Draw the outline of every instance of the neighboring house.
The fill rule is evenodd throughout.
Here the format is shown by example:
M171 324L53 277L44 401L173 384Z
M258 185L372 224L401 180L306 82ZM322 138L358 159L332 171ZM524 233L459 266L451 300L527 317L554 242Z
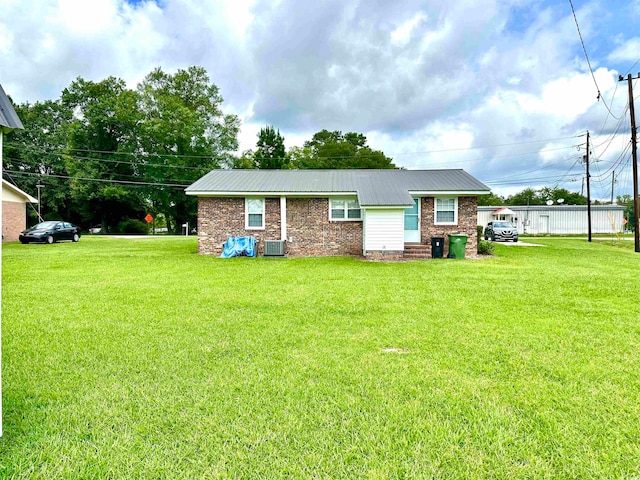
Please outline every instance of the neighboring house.
M555 204L548 206L511 206L507 207L491 206L478 206L478 225L486 226L489 221L498 220L505 220L509 221L518 228L518 233L523 234L541 235L550 234L588 234L588 214L586 205L559 205ZM611 234L624 231L624 215L625 207L616 205L591 205L591 214L592 233L607 233Z
M0 84L0 167L2 167L3 147L3 134L16 129L22 129L23 126L12 105ZM1 350L2 341L1 340L1 327L0 329L0 438L2 435L2 393L1 370L2 357ZM2 242L0 242L0 278L2 275ZM1 312L2 300L2 296L0 291L0 319L2 318ZM3 224L2 217L2 209L0 209L0 228ZM1 291L1 281L0 283L0 289ZM4 186L3 193L4 195Z
M25 230L26 226L26 213L27 203L38 203L37 199L34 198L6 180L2 178L2 214L3 218L2 229L2 238L4 242L11 241L18 241L18 237L21 231Z
M489 194L489 188L462 170L388 170L214 170L186 188L186 195L198 196L198 221L199 253L219 255L227 236L254 236L259 240L258 251L264 253L265 241L285 241L288 254L294 256L362 255L371 258L399 259L417 251L419 256L431 256L431 237L444 237L450 233L468 234L467 250L475 253L477 244L477 195Z

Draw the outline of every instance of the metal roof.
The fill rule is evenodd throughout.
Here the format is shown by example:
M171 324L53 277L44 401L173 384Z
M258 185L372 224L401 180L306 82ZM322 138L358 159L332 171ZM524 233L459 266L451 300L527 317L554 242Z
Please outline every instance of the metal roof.
M412 194L463 194L476 195L489 193L490 189L485 185L461 169L451 170L427 170L367 169L355 170L213 170L185 189L188 195L205 196L272 195L297 196L350 194L357 195L361 206L413 206Z
M20 129L24 128L12 105L0 84L0 128L3 132L7 132L13 129Z

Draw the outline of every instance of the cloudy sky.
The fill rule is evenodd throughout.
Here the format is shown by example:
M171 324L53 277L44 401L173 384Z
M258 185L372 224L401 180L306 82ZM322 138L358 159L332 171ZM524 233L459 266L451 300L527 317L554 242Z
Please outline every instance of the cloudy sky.
M627 82L619 82L617 76L640 72L640 0L572 0L593 73L587 65L569 0L395 0L155 0L0 0L0 33L3 49L0 59L0 83L16 103L55 99L77 76L98 81L110 75L123 78L132 88L156 66L168 72L194 65L204 66L225 99L224 110L242 117L241 149L255 148L257 130L266 124L281 129L288 147L301 144L321 129L366 133L370 144L394 158L396 165L408 168L463 168L504 196L528 187L559 186L581 192L584 175L585 133L590 130L592 141L592 197L609 199L614 171L616 195L631 193L630 138Z

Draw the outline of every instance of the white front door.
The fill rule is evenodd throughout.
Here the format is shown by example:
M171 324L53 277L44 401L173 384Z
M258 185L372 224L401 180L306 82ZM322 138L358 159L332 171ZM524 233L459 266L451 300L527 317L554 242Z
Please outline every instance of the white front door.
M420 223L419 219L420 217L419 198L414 198L414 206L404 209L404 241L408 243L420 243Z

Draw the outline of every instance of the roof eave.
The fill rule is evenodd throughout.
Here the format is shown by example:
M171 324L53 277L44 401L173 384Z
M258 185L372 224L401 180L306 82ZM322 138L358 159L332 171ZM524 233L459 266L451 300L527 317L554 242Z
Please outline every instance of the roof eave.
M33 197L16 186L12 184L3 178L2 181L3 185L13 191L17 194L24 197L29 203L38 203L38 200Z

